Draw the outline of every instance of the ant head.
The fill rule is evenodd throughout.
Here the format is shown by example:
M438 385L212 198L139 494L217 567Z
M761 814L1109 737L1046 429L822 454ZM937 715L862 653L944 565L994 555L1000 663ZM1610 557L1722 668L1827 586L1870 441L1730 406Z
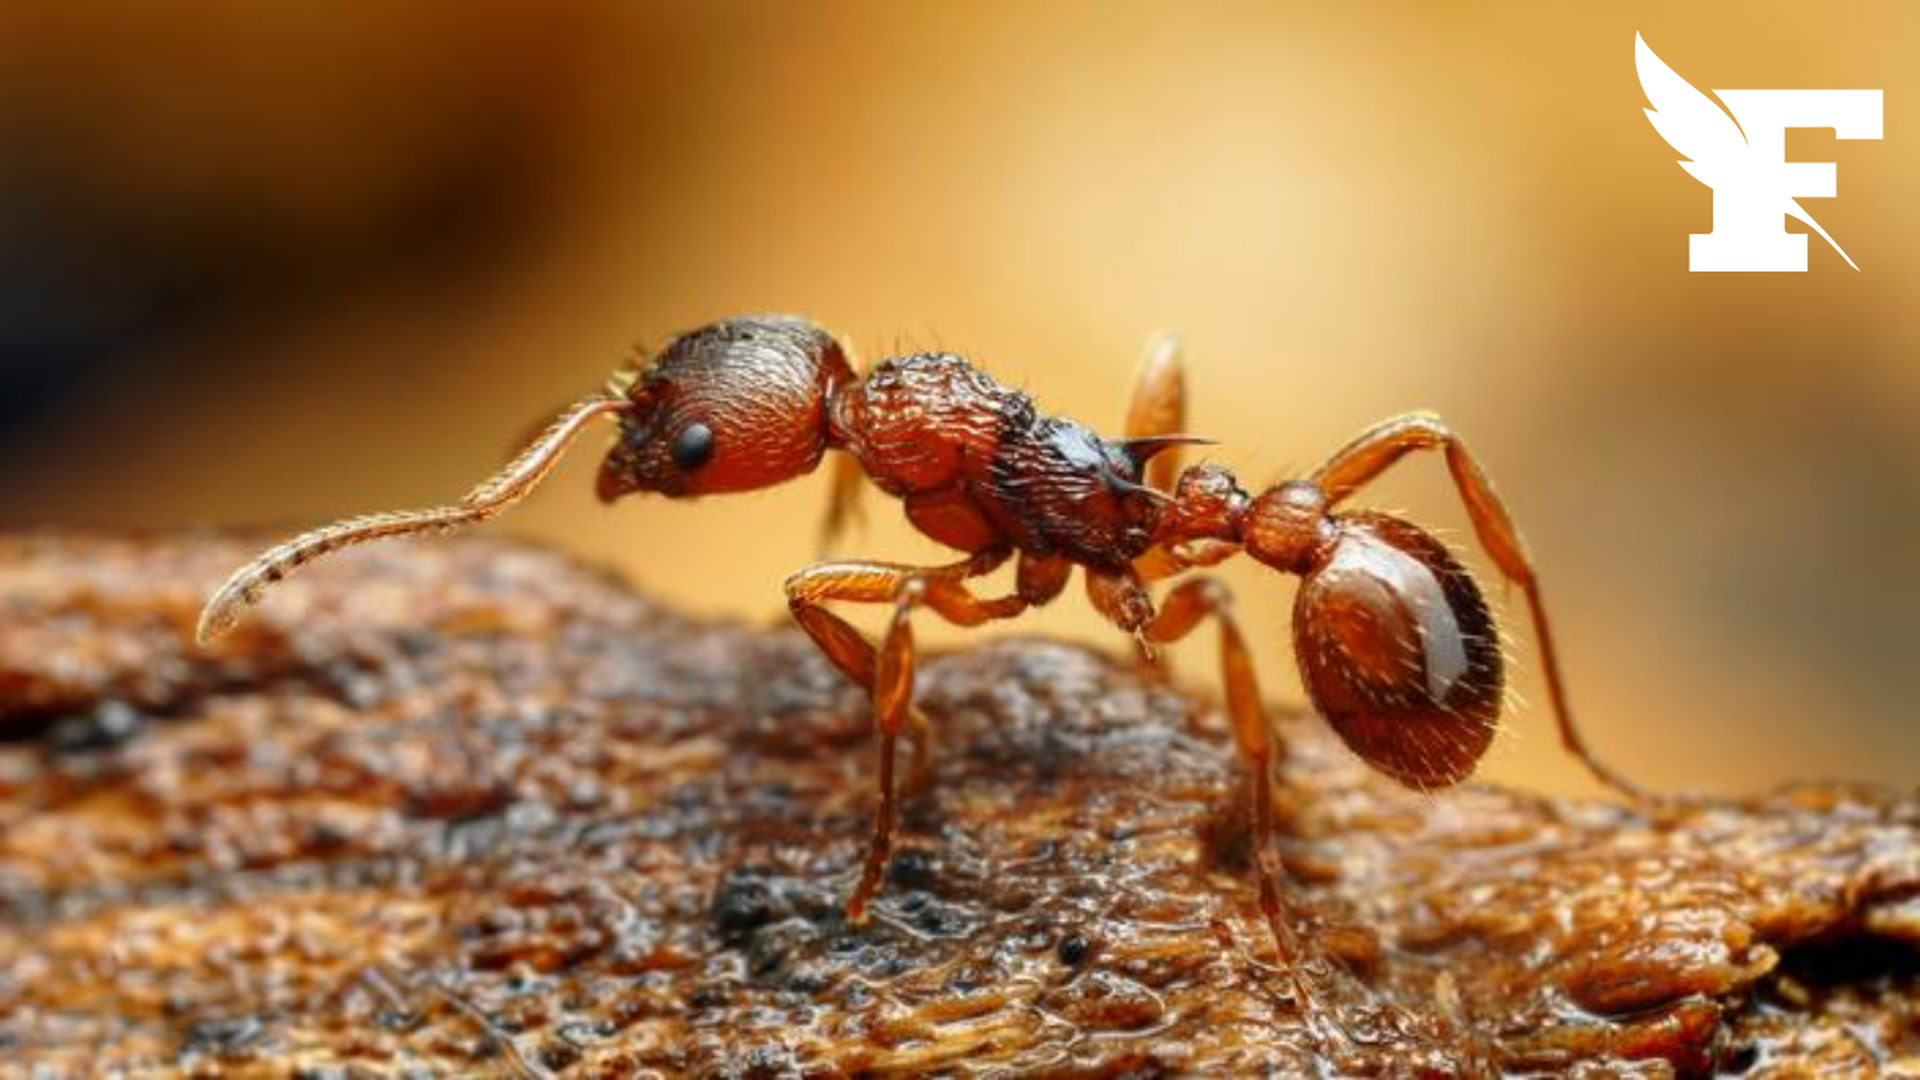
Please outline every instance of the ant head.
M636 490L688 495L758 488L801 474L816 466L830 437L826 403L853 374L839 345L821 329L795 317L761 316L724 321L681 336L663 351L648 370L571 404L512 460L452 505L359 516L304 533L267 551L235 572L210 598L199 621L198 638L203 644L224 632L273 585L312 561L344 548L380 539L460 528L487 520L522 500L541 483L580 434L600 418L618 417L622 436L601 467L597 491L605 501Z
M829 441L827 405L837 387L853 381L852 370L841 347L824 329L797 317L765 315L724 320L681 335L661 351L648 368L617 387L630 403L620 419L620 439L602 464L596 489L603 502L641 491L683 496L750 490L767 486L807 473L817 465Z

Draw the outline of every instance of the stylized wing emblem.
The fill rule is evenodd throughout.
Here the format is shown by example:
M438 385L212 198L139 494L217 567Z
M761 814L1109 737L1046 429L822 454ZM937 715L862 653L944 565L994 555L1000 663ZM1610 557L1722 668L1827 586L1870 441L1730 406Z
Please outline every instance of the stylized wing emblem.
M1714 100L1691 85L1660 60L1636 32L1636 67L1643 91L1653 108L1643 110L1658 133L1677 151L1689 159L1677 163L1691 175L1711 188L1736 188L1746 182L1741 175L1750 168L1746 159L1752 150L1736 121ZM1860 269L1830 235L1791 197L1781 196L1781 212L1807 224L1855 269Z

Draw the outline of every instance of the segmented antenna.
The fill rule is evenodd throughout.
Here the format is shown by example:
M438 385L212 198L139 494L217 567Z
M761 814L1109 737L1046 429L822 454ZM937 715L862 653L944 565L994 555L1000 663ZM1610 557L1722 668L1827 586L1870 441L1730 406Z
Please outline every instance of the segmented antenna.
M549 474L571 442L595 418L628 408L627 400L601 392L572 404L528 446L499 471L468 492L455 506L379 513L352 518L304 533L263 553L230 576L209 599L199 619L196 637L203 646L231 629L246 609L258 604L267 589L311 561L336 550L387 537L445 531L485 521L522 499Z

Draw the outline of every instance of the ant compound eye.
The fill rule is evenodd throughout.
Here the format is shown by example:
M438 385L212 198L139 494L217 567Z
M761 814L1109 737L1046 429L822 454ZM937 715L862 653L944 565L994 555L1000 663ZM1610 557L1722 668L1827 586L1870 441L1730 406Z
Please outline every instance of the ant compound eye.
M681 471L692 471L707 463L713 456L715 441L712 430L703 423L693 422L681 429L675 437L671 452L674 463Z

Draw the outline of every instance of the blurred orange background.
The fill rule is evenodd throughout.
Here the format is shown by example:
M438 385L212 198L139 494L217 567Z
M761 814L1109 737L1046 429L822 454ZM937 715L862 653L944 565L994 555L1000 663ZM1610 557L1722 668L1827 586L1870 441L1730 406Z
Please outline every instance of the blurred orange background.
M833 326L869 360L903 349L958 350L1054 410L1116 430L1135 357L1153 330L1176 330L1188 345L1192 424L1252 486L1307 468L1369 422L1414 407L1436 408L1469 436L1518 514L1539 560L1583 723L1608 758L1651 785L1745 791L1816 775L1912 784L1920 754L1910 690L1920 659L1920 308L1920 7L1902 4L1552 5L977 4L81 4L15 0L0 28L0 526L300 523L449 499L491 468L539 415L602 380L633 348L725 314L791 310ZM1697 88L1884 88L1884 141L1790 132L1790 158L1838 162L1839 198L1804 203L1863 268L1856 274L1816 237L1807 274L1688 274L1687 234L1710 229L1710 198L1647 122L1632 59L1635 31ZM502 528L562 545L694 610L771 622L784 616L779 581L811 558L826 477L701 505L592 500L593 450L584 450ZM1510 617L1525 698L1484 775L1541 790L1592 790L1556 745L1523 621ZM1285 637L1291 582L1237 562L1229 567L1275 699L1301 700ZM1468 538L1444 470L1430 460L1401 467L1372 498ZM938 554L877 496L850 551L909 561ZM1076 591L1019 627L1122 648ZM1185 674L1211 678L1209 634L1180 651Z

